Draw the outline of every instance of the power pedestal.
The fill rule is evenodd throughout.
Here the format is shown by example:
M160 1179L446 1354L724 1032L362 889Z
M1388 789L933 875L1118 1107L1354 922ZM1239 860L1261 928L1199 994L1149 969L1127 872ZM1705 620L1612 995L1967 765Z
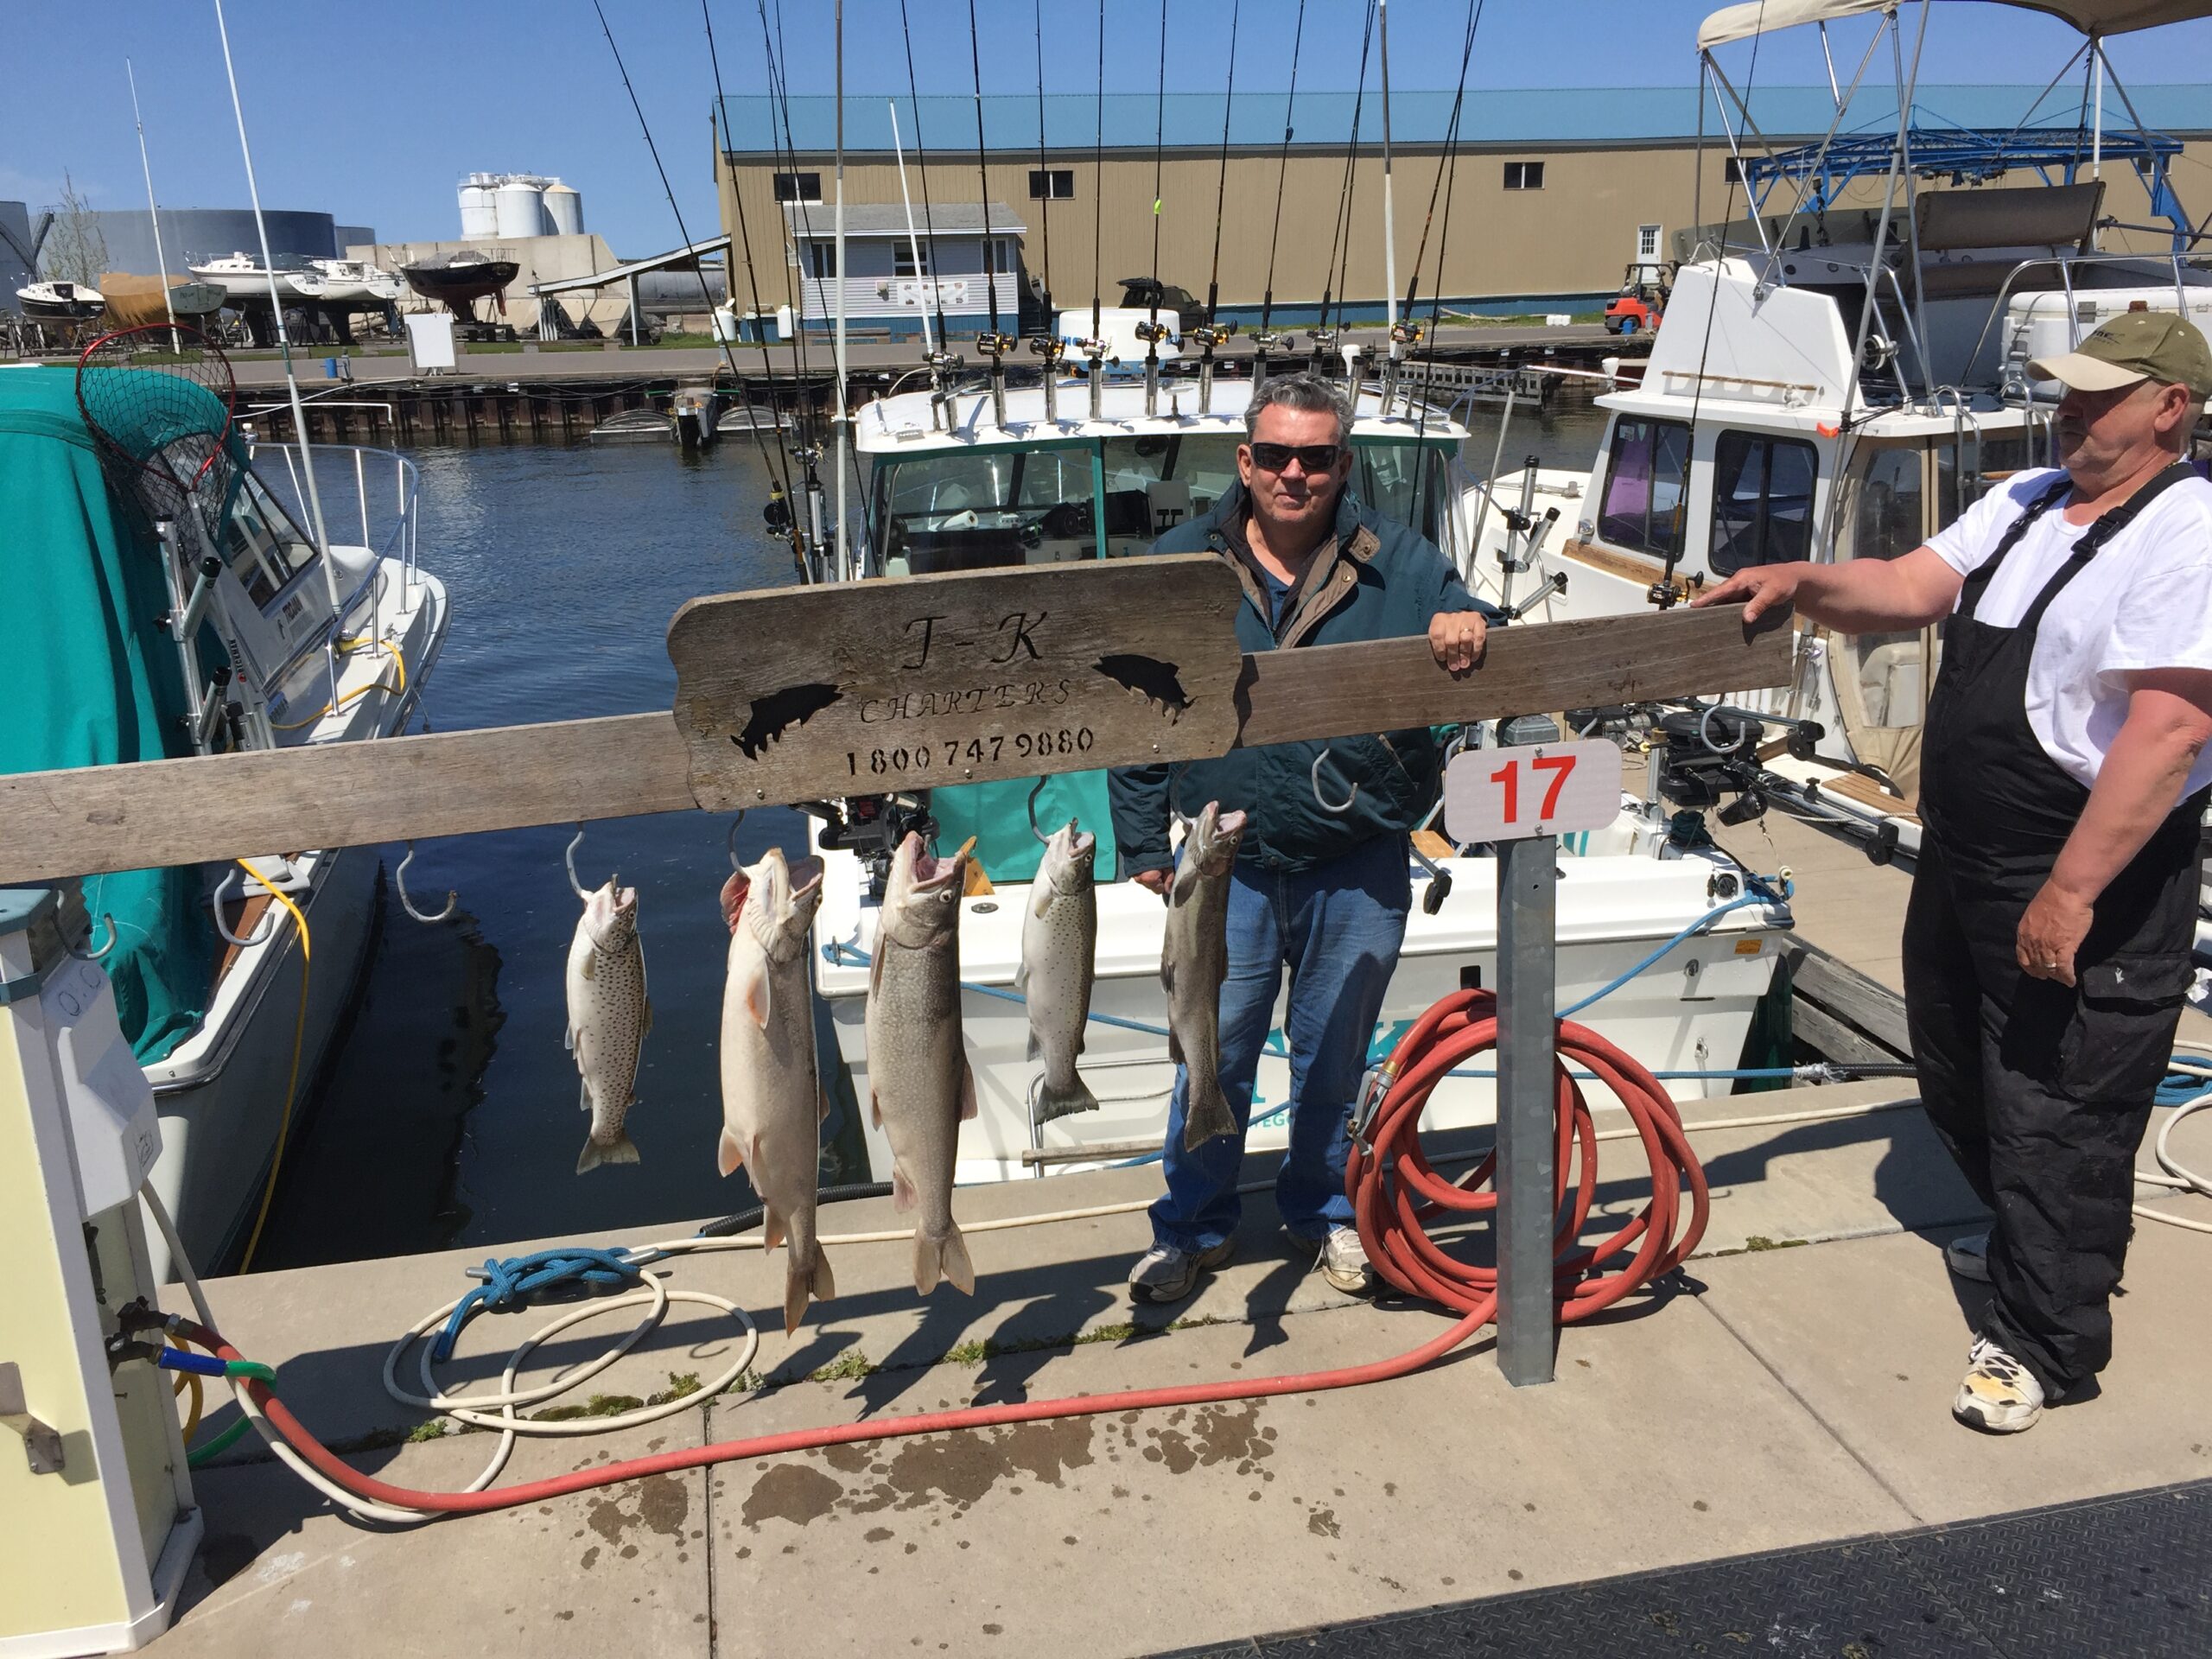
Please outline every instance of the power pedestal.
M60 891L0 889L0 1256L7 1282L0 1299L0 1659L114 1653L138 1649L165 1630L200 1535L169 1378L144 1357L120 1357L140 1332L123 1330L118 1310L156 1297L137 1193L162 1147L150 1088L118 1024L113 991L101 966L70 948L81 918L65 915Z

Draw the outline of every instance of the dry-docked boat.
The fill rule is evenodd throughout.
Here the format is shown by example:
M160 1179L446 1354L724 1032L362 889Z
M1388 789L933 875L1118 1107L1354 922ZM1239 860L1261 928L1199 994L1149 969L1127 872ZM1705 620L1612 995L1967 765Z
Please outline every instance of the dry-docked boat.
M16 297L26 319L35 321L79 322L99 317L105 307L105 296L95 288L86 283L61 281L33 282L16 289Z

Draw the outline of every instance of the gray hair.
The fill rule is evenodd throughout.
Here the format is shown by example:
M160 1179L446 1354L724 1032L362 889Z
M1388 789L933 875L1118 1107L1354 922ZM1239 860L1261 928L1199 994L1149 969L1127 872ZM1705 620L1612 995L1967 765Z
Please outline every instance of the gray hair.
M1354 416L1351 400L1335 383L1310 371L1280 376L1271 376L1253 393L1244 416L1248 435L1255 432L1259 416L1265 409L1274 404L1301 410L1334 414L1339 424L1338 442L1350 442Z

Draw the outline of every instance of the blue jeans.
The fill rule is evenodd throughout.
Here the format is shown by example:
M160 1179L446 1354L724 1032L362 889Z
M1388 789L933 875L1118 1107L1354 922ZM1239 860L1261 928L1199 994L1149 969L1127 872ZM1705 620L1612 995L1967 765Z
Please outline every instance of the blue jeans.
M1411 899L1406 843L1401 836L1383 835L1311 871L1284 874L1240 860L1234 869L1227 916L1228 969L1219 1003L1220 1081L1240 1133L1185 1149L1187 1077L1179 1067L1171 1097L1163 1160L1167 1191L1150 1209L1156 1243L1192 1252L1212 1248L1234 1232L1242 1213L1237 1187L1257 1068L1286 965L1291 976L1285 1031L1290 1064L1290 1145L1274 1192L1281 1219L1294 1236L1317 1243L1353 1217L1344 1187L1350 1116L1366 1064L1372 1032L1402 946Z

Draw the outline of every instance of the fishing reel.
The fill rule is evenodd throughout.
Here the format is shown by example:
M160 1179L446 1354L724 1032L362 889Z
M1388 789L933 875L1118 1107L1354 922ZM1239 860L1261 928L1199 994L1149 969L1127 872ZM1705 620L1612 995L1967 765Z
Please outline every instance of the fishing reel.
M1211 352L1238 334L1239 323L1231 321L1225 324L1206 324L1195 326L1186 329L1185 338L1206 351Z
M976 349L996 361L1005 353L1016 349L1019 342L1014 335L1001 333L986 332L977 334L975 341Z
M1044 359L1047 370L1056 365L1068 350L1068 342L1058 336L1032 336L1027 342L1027 348L1031 353Z
M1132 331L1136 338L1146 342L1148 346L1155 348L1159 342L1173 340L1173 332L1167 324L1145 320L1135 324Z
M1753 821L1767 811L1769 779L1758 750L1767 725L1783 726L1784 747L1796 758L1809 760L1825 729L1816 722L1769 715L1726 705L1694 705L1660 715L1652 726L1656 742L1653 760L1657 796L1684 812L1697 813L1713 808L1721 824L1733 826Z
M769 498L761 509L766 533L773 539L788 540L792 534L793 517L789 499L779 485L772 483Z
M1314 355L1319 358L1335 354L1341 334L1341 330L1316 328L1306 331L1308 339L1313 342Z
M1393 326L1389 332L1389 338L1395 345L1409 347L1417 346L1424 337L1425 332L1423 324L1406 319Z

